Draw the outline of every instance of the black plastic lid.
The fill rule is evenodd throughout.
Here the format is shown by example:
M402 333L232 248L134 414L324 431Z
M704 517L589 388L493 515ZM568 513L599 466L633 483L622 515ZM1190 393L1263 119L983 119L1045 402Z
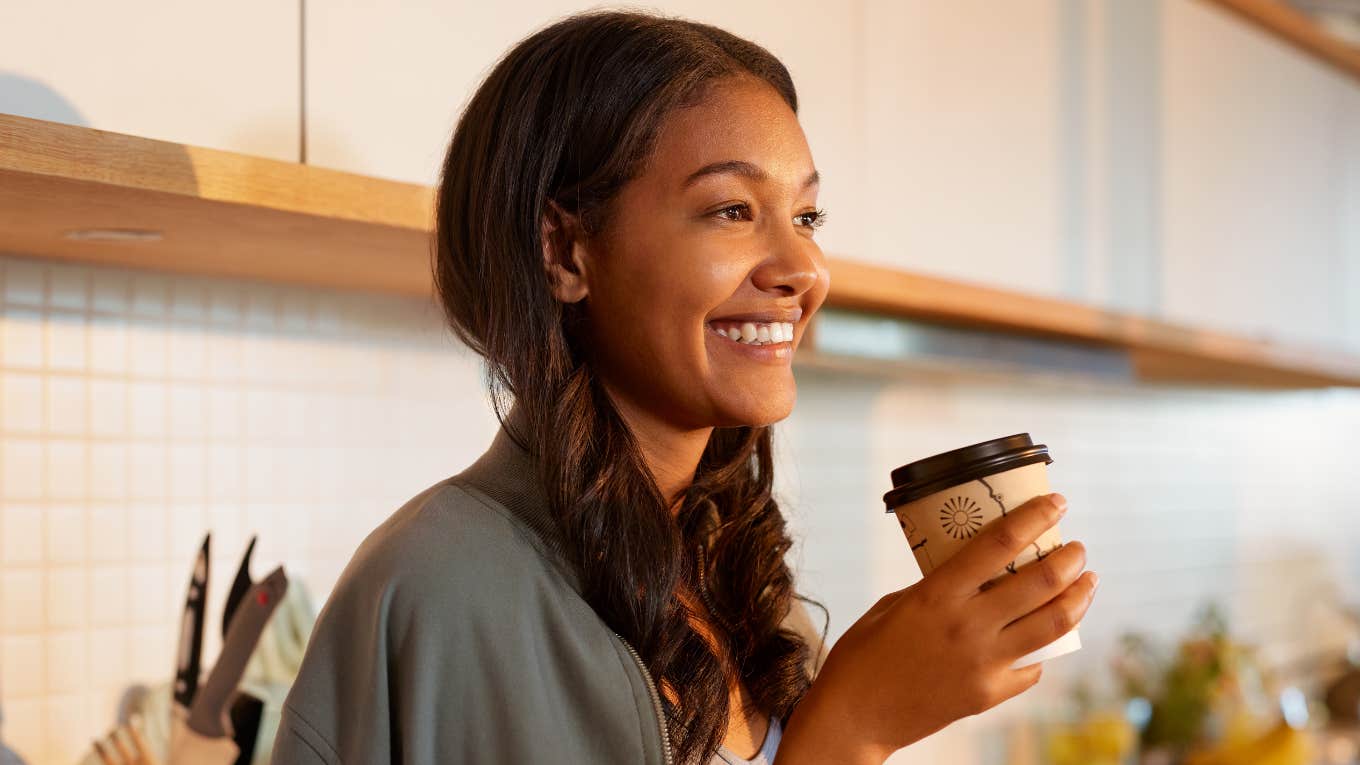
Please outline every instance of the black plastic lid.
M1029 433L1020 433L959 448L909 463L891 471L891 478L894 488L882 497L889 513L896 507L944 489L984 476L1039 462L1049 463L1053 461L1045 444L1034 445Z

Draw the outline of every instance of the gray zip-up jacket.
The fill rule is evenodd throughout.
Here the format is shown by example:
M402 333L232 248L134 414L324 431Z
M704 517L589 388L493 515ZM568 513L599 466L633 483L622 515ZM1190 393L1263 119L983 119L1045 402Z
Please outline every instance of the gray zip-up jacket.
M672 765L674 756L664 734L661 696L635 650L609 628L582 597L528 453L502 427L488 450L470 468L417 494L381 525L358 548L319 615L298 676L284 706L272 761L276 765L356 765L374 763L602 763ZM805 669L814 677L827 651L801 602L796 600L784 623L801 634L813 649ZM519 420L513 409L506 420L514 428Z

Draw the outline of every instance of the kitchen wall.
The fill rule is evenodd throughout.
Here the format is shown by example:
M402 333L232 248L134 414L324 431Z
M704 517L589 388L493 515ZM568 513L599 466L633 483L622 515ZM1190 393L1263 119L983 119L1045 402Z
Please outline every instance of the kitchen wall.
M790 64L802 97L802 120L825 182L820 199L833 215L818 237L835 254L1252 334L1360 351L1360 86L1199 0L1021 0L1017 2L857 0L830 11L823 3L685 1L664 7L762 40ZM446 337L434 306L409 300L53 263L0 253L0 694L4 739L38 765L69 763L107 724L126 684L169 680L176 623L193 552L204 531L214 532L213 616L249 534L258 533L257 573L282 560L320 603L359 539L410 495L467 465L495 432L475 360ZM1189 388L1137 388L1022 376L920 373L891 380L799 369L799 407L779 429L781 497L801 544L793 552L805 591L829 605L833 640L880 595L917 577L896 525L880 511L888 470L912 458L1022 430L1053 449L1052 485L1073 501L1065 532L1086 542L1102 581L1099 602L1081 629L1087 650L1055 662L1029 699L959 723L895 757L893 763L993 762L1008 720L1058 701L1066 680L1102 665L1114 634L1131 627L1170 637L1205 600L1222 599L1236 627L1283 662L1321 645L1336 628L1327 600L1355 600L1360 563L1359 496L1347 437L1360 431L1360 391L1247 392ZM110 19L92 2L77 22L38 3L19 4L0 27L0 110L275 157L318 164L429 184L461 102L498 53L540 20L584 6L543 0L484 11L441 3L310 2L305 34L294 10L267 0L239 3L229 11L252 55L179 30L222 26L226 11L139 0ZM307 123L300 124L299 76L308 84Z
M468 464L486 446L496 427L482 396L478 362L446 337L433 306L417 301L68 265L7 255L0 258L0 682L7 741L38 765L69 763L111 720L118 696L130 683L163 684L171 675L177 622L194 552L205 531L215 538L206 661L218 650L214 631L226 588L250 534L259 534L256 574L282 561L320 604L361 537L408 497ZM880 595L913 582L919 575L894 521L881 510L889 470L905 461L999 435L1027 431L1052 448L1051 485L1072 500L1065 533L1089 545L1091 566L1103 575L1099 602L1081 628L1086 651L1052 663L1037 696L1057 697L1074 672L1102 666L1115 633L1131 627L1171 635L1210 597L1224 601L1236 626L1287 660L1329 628L1326 599L1360 596L1360 486L1353 481L1352 436L1360 430L1360 391L1249 393L1191 389L1140 389L1047 379L922 374L892 380L799 369L799 406L777 430L780 496L799 542L792 555L803 589L829 606L833 641ZM984 762L1004 742L1003 723L1037 704L1010 704L947 730L894 758L897 763Z

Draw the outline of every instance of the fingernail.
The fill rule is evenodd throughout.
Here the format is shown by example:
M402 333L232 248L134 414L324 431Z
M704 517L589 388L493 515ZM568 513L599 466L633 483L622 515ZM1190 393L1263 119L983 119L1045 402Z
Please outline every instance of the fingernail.
M1099 575L1094 572L1091 572L1092 586L1092 594L1098 589L1100 581Z
M1051 500L1056 504L1061 513L1065 513L1068 507L1067 499L1062 495L1058 493L1053 493L1049 495Z

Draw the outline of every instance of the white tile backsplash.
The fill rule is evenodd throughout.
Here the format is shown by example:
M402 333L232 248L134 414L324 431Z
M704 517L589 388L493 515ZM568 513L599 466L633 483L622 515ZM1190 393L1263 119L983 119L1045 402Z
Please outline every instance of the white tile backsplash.
M84 690L88 673L86 643L86 637L83 631L69 630L58 632L48 633L44 638L47 665L46 672L46 688L50 694L67 694Z
M87 510L84 505L55 503L48 506L46 511L45 534L46 560L53 565L84 564L88 559L88 547Z
M175 651L175 630L171 627L163 624L154 626L142 626L132 629L129 633L129 654L128 667L134 677L155 678L159 676L167 676L173 671ZM205 653L214 645L217 634L213 632L204 642Z
M37 369L42 368L44 351L43 332L44 322L42 312L19 307L7 305L0 314L4 324L0 326L0 362L7 367Z
M88 339L87 320L83 314L52 313L47 316L46 325L46 361L48 369L66 371L82 371L87 367L88 361L87 347Z
M95 375L118 375L127 372L129 361L128 325L122 315L101 315L96 316L89 326L90 356L90 371Z
M58 436L84 436L88 427L89 394L87 381L84 377L52 375L47 378L47 433Z
M41 569L25 567L4 570L0 575L0 612L6 631L17 634L35 632L42 629L45 621L44 612L44 593Z
M129 486L128 497L138 499L162 499L166 498L169 476L167 470L167 447L161 442L134 442L128 446L129 470Z
M91 569L90 588L90 622L93 626L106 627L124 626L131 623L128 610L128 581L130 568L120 565L97 565Z
M111 723L118 694L131 683L165 682L173 664L175 631L193 556L206 531L214 537L209 633L218 628L221 598L249 537L257 533L256 574L282 562L319 605L362 538L410 496L475 460L496 432L475 358L445 335L437 309L421 301L139 272L0 255L0 663L6 739L37 765L64 764ZM1187 388L1122 388L1014 378L1006 384L924 373L876 381L799 367L799 403L793 416L776 427L778 494L797 543L791 555L803 591L829 605L833 640L882 594L914 582L919 574L896 524L882 511L889 470L907 461L1000 435L1027 431L1053 451L1050 482L1072 500L1063 534L1087 543L1091 567L1103 574L1100 597L1081 629L1086 650L1052 663L1038 693L1059 694L1064 677L1100 669L1117 632L1134 626L1168 636L1180 631L1202 601L1220 600L1241 632L1287 654L1323 616L1304 607L1320 595L1354 601L1360 573L1360 485L1352 480L1351 435L1360 431L1360 392L1347 390L1270 393ZM964 741L989 736L1002 713L960 722L892 762L956 761Z
M49 736L48 756L52 762L69 763L81 761L88 750L89 742L80 740L70 734L71 731L89 730L93 724L90 709L83 694L52 695L44 702L44 710Z
M146 562L165 561L169 554L169 512L165 503L153 502L132 502L126 509L126 530L122 532L128 538L127 556L131 561Z
M207 449L202 443L171 445L169 452L170 498L176 502L191 501L202 501L207 495Z
M124 381L92 378L89 382L89 429L91 435L101 437L117 437L125 435L128 429L128 414L129 406L127 385Z
M150 317L138 316L126 325L128 344L127 368L134 378L163 378L167 373L168 337L165 327L158 324Z
M127 450L125 443L115 442L92 441L89 446L89 495L91 500L98 501L116 500L126 496L128 472Z
M43 519L44 509L38 504L28 505L17 503L6 503L0 510L0 554L7 565L40 564L43 560L43 547L35 541L43 539Z
M130 592L128 617L131 623L141 625L154 625L159 626L163 624L163 608L170 595L171 582L175 581L175 587L179 588L179 583L171 578L168 565L164 563L136 564L131 567L128 579Z
M109 563L127 561L130 538L127 507L123 502L91 503L89 510L89 562ZM157 534L150 528L139 531L153 537Z
M128 387L129 419L131 434L134 438L156 439L167 435L167 415L168 405L166 384L158 382L133 382Z
M42 431L44 410L43 377L37 374L18 372L6 374L0 382L0 425L6 433L23 434L36 434Z
M46 460L47 496L55 501L71 501L85 498L88 493L87 444L83 441L53 439L46 442Z
M168 424L168 431L177 439L199 440L205 437L207 432L207 402L204 388L199 384L176 384L169 389Z
M42 636L35 634L22 635L14 634L0 638L3 648L0 654L3 658L4 677L7 696L11 694L18 699L40 697L46 690L45 676L44 646ZM7 699L5 706L6 716L6 732L9 736L14 722L11 718L11 706Z
M61 567L49 567L46 572L46 616L48 629L82 629L81 635L83 641L88 614L89 575L82 560L81 565Z
M12 501L29 502L43 499L45 490L45 462L42 443L38 440L15 438L0 439L0 498L7 502Z
M131 674L129 666L129 628L126 624L113 628L99 627L95 624L88 632L88 643L90 676L87 685L97 690L122 689L132 682L144 682L170 678L138 678ZM96 722L101 730L110 727L114 719L112 707L104 710L104 717Z

